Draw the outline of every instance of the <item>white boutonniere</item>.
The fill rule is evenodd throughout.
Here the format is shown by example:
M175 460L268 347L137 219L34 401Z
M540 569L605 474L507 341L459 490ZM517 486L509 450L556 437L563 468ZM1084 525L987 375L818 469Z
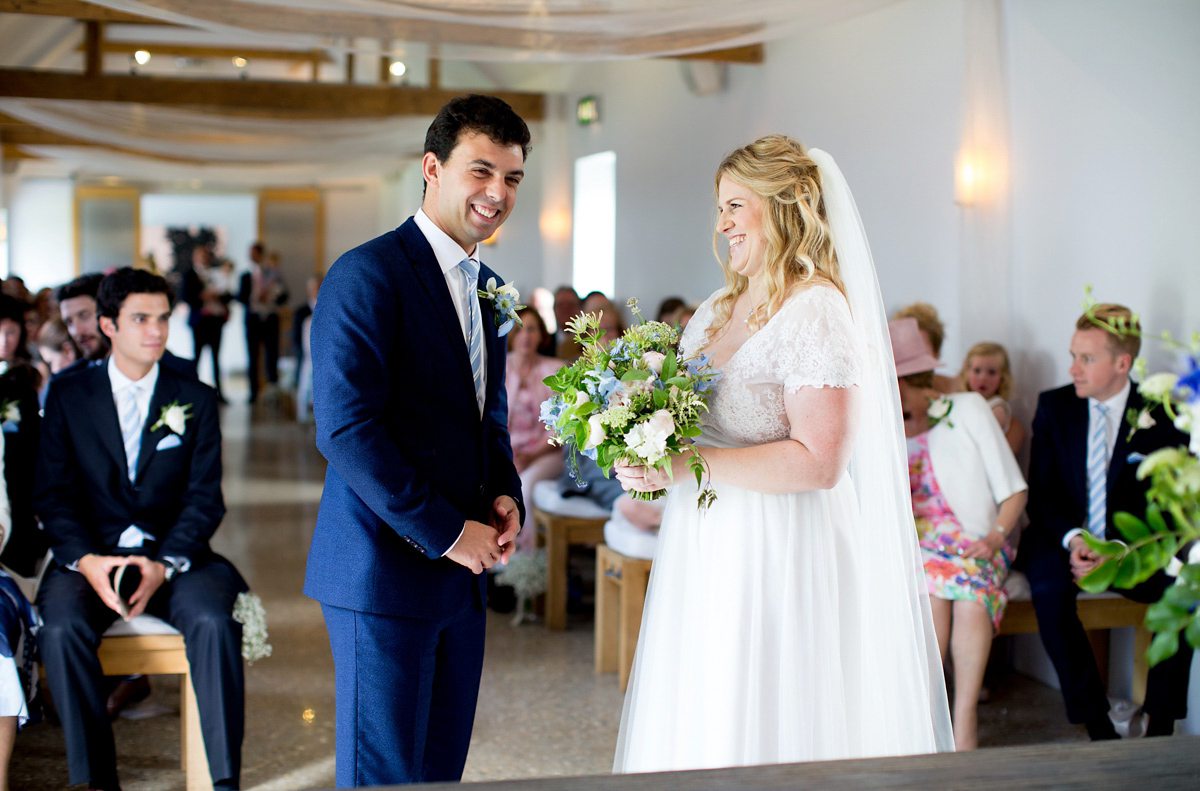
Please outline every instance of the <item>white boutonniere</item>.
M520 297L516 288L509 284L497 286L494 276L487 281L487 288L478 290L479 297L488 299L492 303L498 336L503 337L510 331L514 325L523 326L523 323L516 313L527 306L517 304Z
M21 418L19 403L16 399L7 399L0 403L0 423L10 423L15 426L20 424Z
M162 408L158 421L151 427L151 431L155 431L164 425L175 434L182 436L185 432L186 422L191 416L192 404L181 405L176 401Z
M943 422L949 427L953 429L953 423L948 419L953 407L953 402L948 398L943 396L937 398L931 399L927 414L928 416L930 429Z

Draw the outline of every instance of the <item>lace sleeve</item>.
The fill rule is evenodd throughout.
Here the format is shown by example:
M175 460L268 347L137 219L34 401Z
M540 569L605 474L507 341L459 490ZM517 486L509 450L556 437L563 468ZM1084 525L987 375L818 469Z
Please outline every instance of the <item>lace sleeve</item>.
M679 345L679 351L682 359L689 359L696 356L704 346L705 334L713 319L712 304L718 292L712 295L697 307L696 311L682 334Z
M770 357L772 378L781 383L787 392L794 392L805 386L824 387L851 387L860 383L862 351L857 341L849 309L841 294L832 288L818 286L807 289L783 307L780 316Z

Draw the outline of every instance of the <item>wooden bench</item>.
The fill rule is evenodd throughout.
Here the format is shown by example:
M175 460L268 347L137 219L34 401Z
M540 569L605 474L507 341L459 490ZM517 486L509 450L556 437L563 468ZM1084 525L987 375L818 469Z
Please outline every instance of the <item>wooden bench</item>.
M163 621L143 614L131 622L118 621L103 636L96 652L105 675L119 676L141 674L176 674L181 676L181 710L182 768L186 774L186 791L212 791L213 786L202 734L199 714L183 637Z
M567 615L568 549L571 544L598 544L604 541L604 525L608 518L608 512L586 498L562 498L557 492L557 484L553 481L540 481L534 486L533 520L542 529L537 540L545 546L547 565L545 603L545 625L548 630L562 630L566 628Z
M1107 679L1107 630L1125 627L1134 627L1134 659L1132 693L1133 701L1139 705L1144 701L1148 668L1145 654L1151 640L1151 633L1143 626L1147 605L1130 600L1116 593L1106 592L1098 594L1080 594L1077 600L1077 613L1092 642L1102 678ZM1032 601L1025 595L1018 594L1019 598L1010 599L1000 625L999 635L1031 634L1039 631ZM1014 572L1010 579L1020 573Z
M617 671L620 691L626 690L636 647L645 600L652 561L624 555L603 544L597 547L595 636L595 670L597 674Z

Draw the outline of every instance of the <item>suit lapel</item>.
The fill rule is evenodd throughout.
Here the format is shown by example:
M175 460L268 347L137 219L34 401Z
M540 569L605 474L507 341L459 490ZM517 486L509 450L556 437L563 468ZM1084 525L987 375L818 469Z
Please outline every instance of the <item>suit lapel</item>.
M157 452L156 446L158 441L170 431L165 425L153 431L151 429L158 421L164 407L178 399L179 391L178 383L160 364L157 382L149 404L146 421L143 427L141 443L137 462L135 481L142 476L151 459Z
M94 365L89 374L93 380L90 387L89 406L94 421L94 425L102 443L112 456L114 461L122 471L124 479L128 480L128 470L124 450L123 437L115 405L112 388L107 369L107 362Z
M1113 455L1108 467L1106 491L1111 493L1115 485L1120 472L1126 461L1129 450L1129 433L1123 416L1129 409L1140 410L1142 406L1142 399L1135 386L1131 386L1130 394L1127 399L1121 421L1119 422L1116 443L1114 447Z
M1067 445L1070 456L1071 484L1077 500L1081 502L1086 512L1088 504L1087 462L1088 426L1088 399L1075 398L1071 403L1066 418Z
M487 372L484 407L483 411L485 415L489 412L500 385L503 380L506 340L498 335L498 331L493 302L489 299L479 297L483 336L488 351ZM486 289L486 278L496 277L491 270L481 266L478 287L480 291Z
M415 274L429 297L433 311L439 318L448 336L448 341L462 373L473 392L474 384L466 343L446 278L429 243L411 218L400 230ZM411 232L405 233L411 223Z

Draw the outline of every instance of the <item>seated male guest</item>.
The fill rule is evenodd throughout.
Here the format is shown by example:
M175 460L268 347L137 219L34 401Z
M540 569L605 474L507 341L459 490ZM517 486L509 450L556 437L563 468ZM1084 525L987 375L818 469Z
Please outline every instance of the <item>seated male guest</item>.
M1084 723L1092 740L1118 738L1108 714L1105 679L1101 677L1089 642L1076 612L1077 582L1103 560L1089 550L1081 535L1084 530L1112 540L1123 537L1113 524L1114 512L1145 513L1148 481L1138 481L1136 474L1141 458L1160 448L1187 444L1187 439L1159 409L1153 426L1130 434L1125 413L1143 408L1144 402L1129 378L1129 371L1141 345L1137 337L1121 337L1096 326L1085 315L1078 320L1070 348L1072 385L1041 393L1034 421L1030 467L1028 512L1030 523L1023 536L1019 561L1028 575L1041 638L1057 671L1070 723ZM1172 734L1175 720L1185 717L1192 652L1181 634L1179 652L1149 671L1144 710L1149 716L1147 736ZM1113 590L1137 602L1157 602L1172 580L1161 571L1135 588ZM1096 306L1096 316L1102 320L1123 317L1136 327L1128 307L1109 304Z
M44 624L38 637L48 682L64 726L71 783L88 783L94 789L118 789L114 745L96 650L99 639L126 605L131 618L145 611L167 621L184 633L209 764L216 788L238 788L245 701L240 626L231 615L236 596L247 587L237 570L208 545L225 512L221 490L221 441L215 392L192 377L181 375L159 364L166 345L170 312L169 287L163 277L124 267L105 278L97 295L100 328L111 343L109 358L65 371L53 379L46 399L34 501L52 541L55 563L43 580L37 601ZM136 567L141 582L125 602L114 590L109 575L120 566Z
M56 295L62 320L67 326L69 334L90 361L105 358L109 352L109 340L100 330L98 322L97 293L104 276L98 272L81 276L58 288ZM164 349L159 362L163 366L183 375L195 377L195 363L179 357Z

